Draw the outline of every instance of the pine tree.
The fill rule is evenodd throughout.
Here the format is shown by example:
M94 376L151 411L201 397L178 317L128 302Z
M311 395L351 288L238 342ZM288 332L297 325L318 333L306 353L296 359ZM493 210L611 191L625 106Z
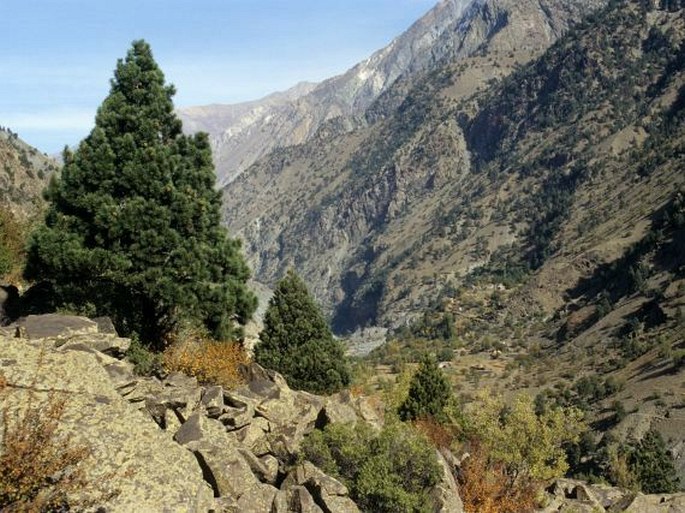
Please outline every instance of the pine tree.
M450 385L443 373L439 368L436 359L426 355L421 362L419 368L411 380L407 398L397 411L403 421L425 418L432 418L440 422L446 421L446 409L451 400Z
M25 275L28 280L48 282L52 287L59 303L83 308L87 305L98 314L111 316L122 334L136 332L148 342L159 342L184 320L202 323L218 338L238 336L240 330L234 325L246 323L256 306L256 298L246 287L249 271L240 252L240 242L229 238L220 221L220 193L214 190L215 177L207 135L184 136L173 108L174 86L167 85L147 42L135 41L124 60L119 60L112 80L110 93L98 110L94 128L73 154L65 149L62 175L48 187L47 195L50 205L43 226L32 236Z
M309 294L305 284L294 271L289 270L286 275L278 284L265 314L263 330L260 334L260 342L255 348L255 359L258 363L281 373L292 387L316 393L333 393L350 383L350 376L342 345L333 336L321 312Z
M678 491L679 481L675 467L673 457L667 449L662 437L656 430L650 430L645 435L634 447L629 458L631 469L637 478L643 493L674 493Z

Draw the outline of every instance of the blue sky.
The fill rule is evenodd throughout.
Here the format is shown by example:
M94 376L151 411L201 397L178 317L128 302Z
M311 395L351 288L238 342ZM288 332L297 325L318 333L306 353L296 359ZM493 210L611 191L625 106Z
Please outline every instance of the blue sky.
M0 0L0 18L4 22L0 34L0 124L18 132L21 138L47 153L59 152L65 144L74 145L90 131L97 107L108 93L110 79L117 59L124 56L132 40L142 38L148 41L169 82L176 84L175 105L182 106L238 102L258 98L275 91L285 89L302 80L318 81L342 72L388 43L435 4L435 0Z

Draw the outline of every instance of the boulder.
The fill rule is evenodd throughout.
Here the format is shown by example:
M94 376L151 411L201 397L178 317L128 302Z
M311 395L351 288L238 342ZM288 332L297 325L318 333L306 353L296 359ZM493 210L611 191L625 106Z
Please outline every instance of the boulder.
M310 462L306 461L293 469L286 478L281 485L281 490L286 490L298 486L304 486L312 496L316 504L320 506L325 513L358 513L359 510L355 503L349 498L347 487L339 481L327 475L317 467Z
M206 388L202 394L201 402L210 418L218 418L222 414L224 409L223 388L220 386L213 386Z
M229 496L237 500L259 483L246 460L237 449L228 444L221 445L205 440L188 442L186 447L193 452L204 474L205 479L211 484L215 495L221 497Z
M323 511L315 502L308 490L302 486L294 486L286 490L280 490L275 498L273 506L272 513L323 513Z
M21 337L31 340L61 338L68 338L78 335L90 335L98 333L98 324L85 317L55 314L44 314L42 315L31 315L19 319L13 326L17 327Z
M638 495L627 507L623 513L681 513L685 511L685 493L681 493L670 495Z
M131 343L130 339L118 337L114 335L100 334L99 333L85 335L81 334L73 335L66 339L62 338L58 338L55 343L55 346L64 350L76 349L84 350L86 347L103 354L108 355L117 359L122 359L125 355Z
M238 510L242 513L271 513L274 501L278 491L276 487L262 483L258 483L240 497L237 501Z
M101 317L97 317L90 319L96 323L98 328L98 332L102 334L107 334L111 335L118 336L116 329L110 317L103 316Z
M104 492L119 491L117 495L104 499L99 505L108 512L159 511L205 512L213 507L214 500L211 487L204 481L202 472L193 454L178 445L146 416L120 396L106 372L92 353L81 351L59 351L43 343L11 338L2 340L2 371L8 382L14 385L2 398L1 408L11 413L27 403L30 395L34 405L48 401L49 391L59 391L67 399L66 408L60 424L60 433L71 438L71 443L89 447L92 455L84 464L86 479L102 488ZM73 494L72 498L92 495L94 490L90 487Z
M452 468L444 456L438 450L437 456L438 461L442 469L442 477L440 482L436 485L431 494L435 502L435 513L464 513L464 507L458 491L458 486L456 482Z

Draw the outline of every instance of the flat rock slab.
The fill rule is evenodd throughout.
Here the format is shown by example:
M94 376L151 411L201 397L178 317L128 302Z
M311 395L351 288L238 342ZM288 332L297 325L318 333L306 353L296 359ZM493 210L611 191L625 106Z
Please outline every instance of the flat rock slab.
M108 513L141 512L205 512L211 509L214 502L212 489L203 479L201 469L192 453L177 444L149 418L119 395L105 370L91 353L80 351L59 351L39 342L11 338L0 340L1 353L0 370L11 385L0 399L0 412L6 408L11 412L26 404L31 394L35 404L45 403L50 392L66 395L67 407L60 424L60 433L71 437L74 444L88 446L93 454L86 462L85 470L88 480L106 487L108 491L119 490L120 494L102 505Z
M45 314L43 315L30 315L20 319L14 324L19 328L22 338L33 340L48 338L68 337L73 335L90 334L98 333L98 324L88 318L76 316L68 316L56 314Z

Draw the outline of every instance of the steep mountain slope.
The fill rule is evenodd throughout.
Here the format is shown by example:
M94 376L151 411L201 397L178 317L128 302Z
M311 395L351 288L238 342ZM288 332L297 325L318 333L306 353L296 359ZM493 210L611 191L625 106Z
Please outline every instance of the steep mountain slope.
M311 142L294 148L276 150L225 189L227 223L233 232L241 234L258 279L271 284L292 264L303 274L320 300L336 314L336 326L341 329L371 322L400 323L408 312L416 312L434 295L439 284L484 262L471 246L496 245L512 241L517 235L506 227L487 222L476 200L492 201L494 192L487 174L478 171L482 159L473 159L469 147L478 136L476 127L464 133L462 127L479 107L468 99L491 82L509 74L516 66L537 56L583 11L592 7L585 3L492 0L472 5L458 22L452 38L454 53L443 53L449 63L411 82L400 80L369 109L370 125L344 135L334 130L320 130ZM471 56L459 59L462 51Z
M394 41L342 75L326 80L310 90L311 85L295 88L276 99L270 97L260 102L235 106L214 106L179 110L187 130L206 129L211 135L219 184L227 184L254 162L276 148L286 147L306 142L328 121L338 118L336 131L347 132L364 124L363 115L372 103L401 77L412 77L419 73L435 68L438 63L472 54L485 41L505 26L509 27L500 39L510 49L522 46L538 49L546 46L567 28L567 20L576 18L585 2L574 0L570 2L527 3L523 6L512 5L501 9L497 3L465 0L443 0ZM405 89L397 88L386 102L396 107L402 99ZM465 35L463 23L469 24L471 30ZM518 22L508 23L509 15Z
M56 162L36 150L18 138L17 134L8 129L2 128L0 132L0 205L4 208L9 208L16 216L25 217L36 212L42 202L41 195L43 189L46 185L50 175L58 169Z

